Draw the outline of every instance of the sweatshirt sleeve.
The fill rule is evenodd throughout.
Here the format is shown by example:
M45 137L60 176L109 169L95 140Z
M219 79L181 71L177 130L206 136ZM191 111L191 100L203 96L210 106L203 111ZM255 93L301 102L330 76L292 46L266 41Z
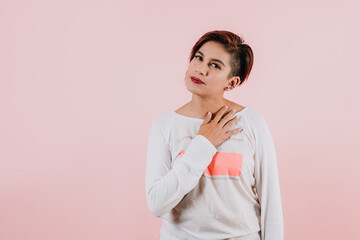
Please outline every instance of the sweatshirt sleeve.
M277 165L277 160L274 142L267 123L262 116L256 121L255 130L255 140L256 144L255 155L255 174L256 190L261 207L261 240L283 240L283 218L281 197Z
M181 157L175 161L171 169L172 158L168 144L166 140L166 130L164 126L169 124L163 124L159 121L154 121L151 127L148 142L145 179L147 203L150 210L157 218L167 213L177 205L187 193L191 191L198 183L201 176L211 162L213 157L217 151L216 147L203 135L197 135L192 139L185 152Z

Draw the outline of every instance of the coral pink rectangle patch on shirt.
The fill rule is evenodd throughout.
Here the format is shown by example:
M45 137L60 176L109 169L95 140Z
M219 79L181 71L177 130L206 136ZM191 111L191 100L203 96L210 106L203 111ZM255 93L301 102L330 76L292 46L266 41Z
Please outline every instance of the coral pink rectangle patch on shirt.
M236 176L240 176L241 172L243 157L243 155L239 153L217 152L214 156L211 162L208 167L204 172L205 173L209 175L223 175Z
M209 175L223 175L236 176L240 176L241 172L243 159L243 155L239 153L217 152L214 156L211 162L208 166L206 170L203 172ZM185 150L178 154L180 158L185 152Z

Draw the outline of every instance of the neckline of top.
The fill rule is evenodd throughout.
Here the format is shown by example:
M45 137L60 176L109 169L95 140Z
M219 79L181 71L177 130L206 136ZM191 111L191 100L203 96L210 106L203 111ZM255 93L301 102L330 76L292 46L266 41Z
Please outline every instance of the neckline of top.
M194 120L197 121L203 121L204 119L190 117L182 115L174 111L170 111L174 114L183 118L188 119ZM245 106L243 109L235 113L233 116L235 116L239 114L244 112L247 108L248 110L248 106Z

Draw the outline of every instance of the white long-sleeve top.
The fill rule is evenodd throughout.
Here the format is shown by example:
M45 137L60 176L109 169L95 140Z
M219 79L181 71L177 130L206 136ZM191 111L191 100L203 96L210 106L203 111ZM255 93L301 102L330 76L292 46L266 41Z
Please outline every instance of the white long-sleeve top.
M235 113L233 117L240 116L240 120L231 126L228 131L240 127L244 130L235 134L216 148L205 136L197 134L203 119L187 117L172 111L165 113L154 120L151 127L148 142L145 179L147 203L150 210L155 216L162 218L162 226L160 230L160 239L168 240L175 239L187 240L198 239L209 240L232 239L239 239L283 240L283 217L275 146L267 122L259 113L246 106L239 112Z

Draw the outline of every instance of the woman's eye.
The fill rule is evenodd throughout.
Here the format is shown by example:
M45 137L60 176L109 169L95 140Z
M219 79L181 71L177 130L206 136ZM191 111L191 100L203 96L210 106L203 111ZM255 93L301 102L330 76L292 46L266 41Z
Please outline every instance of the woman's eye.
M214 64L216 68L220 69L220 68L217 64L213 63L211 64Z
M221 69L218 64L214 63L212 63L216 68ZM202 57L197 55L197 56L194 57L200 60L202 59Z

